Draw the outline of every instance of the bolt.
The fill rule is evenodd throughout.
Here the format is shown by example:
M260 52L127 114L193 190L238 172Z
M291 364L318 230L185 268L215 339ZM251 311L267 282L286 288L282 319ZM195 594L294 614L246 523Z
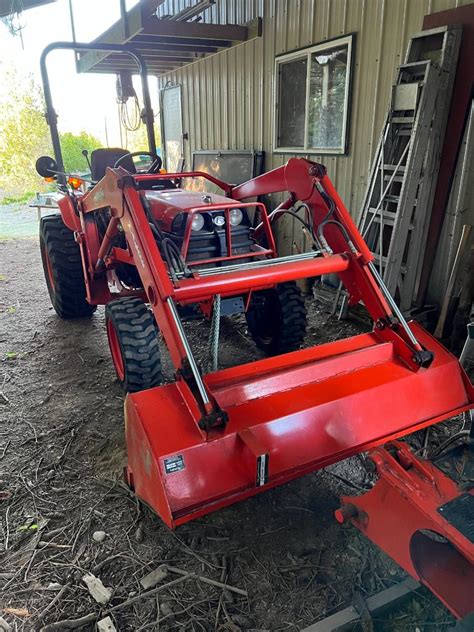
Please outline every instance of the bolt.
M324 177L326 174L326 169L324 165L319 164L315 164L310 167L309 172L309 176L314 176L320 178Z
M375 462L369 457L367 457L364 461L363 465L367 471L368 472L372 474L376 474L377 468Z

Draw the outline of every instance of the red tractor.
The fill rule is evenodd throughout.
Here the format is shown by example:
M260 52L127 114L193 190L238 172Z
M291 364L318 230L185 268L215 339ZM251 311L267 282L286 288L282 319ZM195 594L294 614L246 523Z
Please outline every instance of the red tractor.
M141 70L151 164L146 173L136 172L132 155L123 150L99 149L91 155L91 182L83 194L67 186L45 65L46 54L54 48L85 49L91 45L57 43L47 48L42 59L47 111L56 159L42 157L36 165L41 176L55 176L64 195L59 204L60 214L41 219L41 250L50 297L59 316L66 318L89 317L100 303L106 305L106 328L117 376L128 393L125 400L125 426L128 455L126 475L130 487L172 527L345 458L473 408L473 388L455 357L415 322L407 323L374 266L372 256L322 165L303 159L290 159L287 164L236 187L201 172L161 173L161 160L156 154L144 65L140 56L127 46L100 45L100 49L127 53L137 60ZM295 280L336 273L347 290L350 306L363 302L374 323L373 332L302 350L306 323L304 303ZM196 362L181 321L196 314L215 320L229 313L245 313L250 334L269 357L252 363L205 374ZM313 240L311 252L280 257L275 245L274 223L283 212L295 215ZM158 338L161 333L175 367L175 381L162 385ZM223 195L184 189L180 183L200 179L219 186ZM343 508L340 519L352 519L361 529L365 523L354 499ZM271 212L256 198L282 192L285 200ZM473 546L460 548L473 565ZM452 494L439 500L445 502L457 497ZM396 448L391 447L391 459L396 460Z

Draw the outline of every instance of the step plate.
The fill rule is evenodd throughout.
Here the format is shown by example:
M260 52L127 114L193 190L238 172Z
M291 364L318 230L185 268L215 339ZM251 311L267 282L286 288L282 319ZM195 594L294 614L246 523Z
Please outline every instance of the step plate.
M448 502L438 508L438 512L463 535L472 543L474 543L474 495L466 493Z

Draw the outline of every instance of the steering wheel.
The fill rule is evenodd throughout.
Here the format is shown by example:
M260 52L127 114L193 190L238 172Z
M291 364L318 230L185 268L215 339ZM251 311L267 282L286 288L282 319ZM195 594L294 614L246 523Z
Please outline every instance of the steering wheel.
M155 152L145 151L138 151L134 152L130 152L120 157L114 164L114 168L117 168L126 159L132 158L145 155L150 157L153 161L150 167L145 173L152 174L158 172L161 168L162 164L162 160Z

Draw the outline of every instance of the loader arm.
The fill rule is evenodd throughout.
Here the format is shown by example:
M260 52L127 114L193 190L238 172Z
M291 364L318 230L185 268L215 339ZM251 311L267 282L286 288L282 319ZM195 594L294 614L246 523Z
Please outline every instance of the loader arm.
M293 159L285 165L260 176L233 189L231 194L234 199L242 200L251 197L286 191L290 193L288 200L276 210L275 215L270 217L273 221L292 204L298 201L306 203L312 214L314 230L323 246L323 255L328 258L335 252L350 259L350 264L345 270L333 270L339 277L349 294L349 305L355 305L362 300L382 337L394 343L400 356L415 370L430 361L431 357L430 353L426 353L406 325L403 317L398 311L396 320L387 300L392 298L383 292L384 288L381 279L374 276L373 257L350 215L328 176L324 166L304 159Z

